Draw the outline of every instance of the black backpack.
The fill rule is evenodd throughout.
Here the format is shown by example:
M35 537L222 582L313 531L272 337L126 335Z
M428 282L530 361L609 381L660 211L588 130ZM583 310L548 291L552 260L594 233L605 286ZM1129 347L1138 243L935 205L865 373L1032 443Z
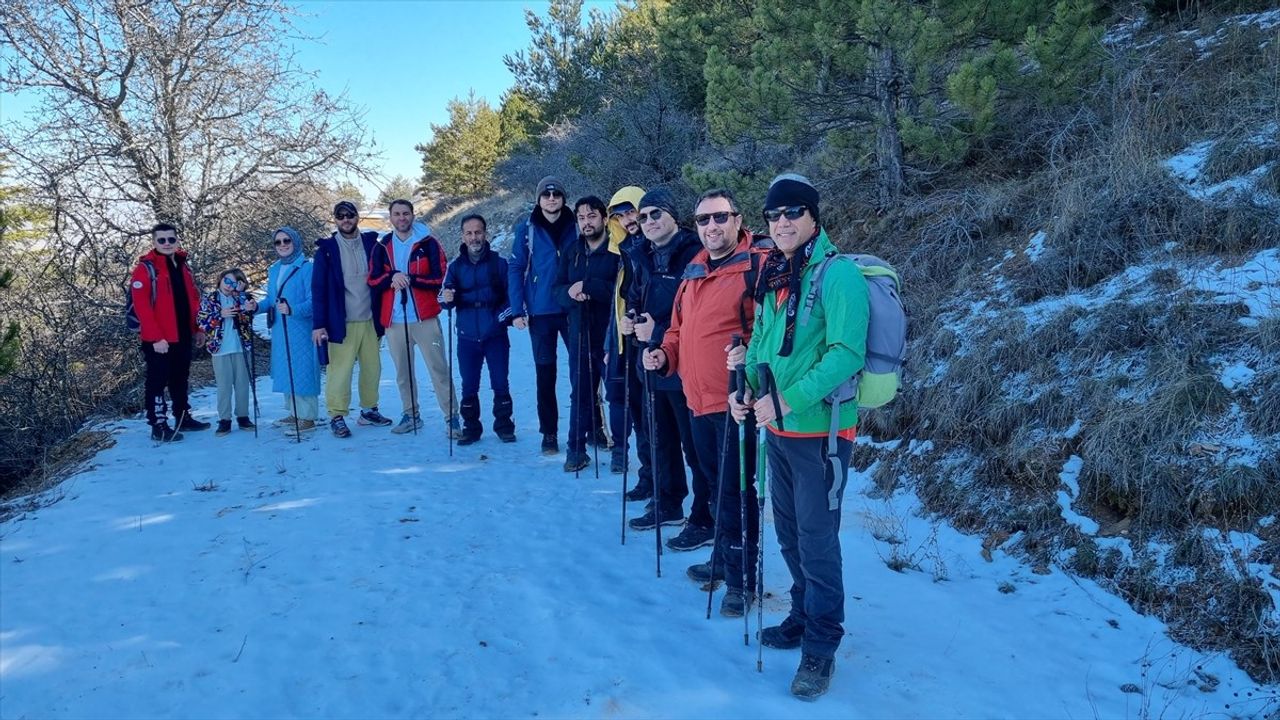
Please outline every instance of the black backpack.
M141 331L141 325L134 306L131 281L126 281L125 288L125 326L131 332L137 332ZM157 273L153 263L147 260L142 260L141 263L147 270L151 285L150 290L150 303L154 307L156 300L156 293Z

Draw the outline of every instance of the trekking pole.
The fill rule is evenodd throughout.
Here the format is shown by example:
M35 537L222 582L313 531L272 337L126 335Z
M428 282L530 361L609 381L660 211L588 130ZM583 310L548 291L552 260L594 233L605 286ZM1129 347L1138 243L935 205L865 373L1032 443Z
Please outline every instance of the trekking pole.
M288 374L293 417L294 421L296 442L300 444L301 440L300 420L297 415L297 396L292 365L287 320L288 314L281 313L280 316L286 354L286 359ZM284 299L281 297L278 302ZM288 302L284 301L288 307Z
M582 402L584 389L582 380L583 348L584 333L581 326L585 319L581 303L579 303L578 314L580 327L577 333L576 349L574 367L574 374L571 384L571 401L570 434L568 452L572 455L575 438L582 438L582 414L580 406ZM580 478L580 468L575 468L575 480ZM583 449L585 453L585 444Z
M247 352L244 354L247 373L249 377L252 400L253 400L254 422L254 431L255 439L258 439L259 408L256 387L255 363L253 341L254 339L252 329L250 329ZM238 334L241 327L241 318L237 315L234 319L234 327ZM244 297L242 293L241 300L243 302Z
M626 335L622 338L621 368L624 385L624 410L623 433L624 458L622 480L621 544L625 545L626 536L627 500L626 495L629 476L629 461L630 423L632 422L630 412L630 375L631 369L628 361L629 355L629 339Z
M409 406L412 413L410 420L415 437L418 433L418 421L419 413L414 374L414 360L408 324L408 288L401 290L400 301L402 307L406 354L411 401Z
M766 424L757 423L757 477L759 524L757 582L758 636L757 642L758 646L757 671L763 673L763 645L762 641L764 582L764 513L767 490L766 482L767 476L767 461ZM775 381L768 363L761 363L757 365L762 390L771 398L776 414L776 422L780 430L784 428L779 397Z
M583 308L586 337L586 348L588 359L588 379L591 391L591 437L595 468L595 478L599 480L599 447L595 433L597 420L601 420L600 411L598 400L594 353L591 336L591 328L592 318L589 305L585 304ZM600 430L603 432L603 422Z
M716 480L716 491L717 495L713 520L713 540L710 564L710 579L707 585L708 596L707 600L706 619L711 618L714 591L716 587L715 573L719 551L720 530L722 526L721 515L724 493L724 469L730 425L732 419L726 411L724 428L722 433ZM737 390L736 372L729 375L729 392L733 393ZM742 339L740 335L735 334L732 338L732 347L736 348L741 345Z
M748 470L746 464L748 457L745 445L748 434L747 424L753 420L749 411L747 416L738 428L739 480L739 513L740 517L741 565L742 570L741 581L743 592L746 593L747 585L749 556L748 547L749 537L747 503ZM736 400L740 404L744 404L747 384L745 365L739 362L734 368ZM744 625L744 646L749 646L749 612L744 611L743 617Z
M447 311L449 323L448 348L447 347L448 359L449 381L449 417L448 424L449 450L449 456L453 457L454 433L454 407L453 403L454 397L453 350L454 317L452 306Z
M656 557L656 571L657 577L661 578L661 557L663 553L661 522L661 483L658 476L655 413L655 390L651 379L652 371L645 370L643 374L646 397L647 422L649 438L651 470L653 475L653 513L655 525ZM651 339L646 346L649 351L658 348L655 340Z

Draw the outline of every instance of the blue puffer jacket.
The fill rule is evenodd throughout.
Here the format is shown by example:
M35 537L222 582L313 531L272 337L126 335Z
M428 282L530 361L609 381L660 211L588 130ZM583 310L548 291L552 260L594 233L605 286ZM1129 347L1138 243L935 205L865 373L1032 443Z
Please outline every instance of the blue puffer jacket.
M525 315L551 315L562 314L566 311L554 296L554 287L561 253L571 248L577 237L577 228L574 216L567 208L562 211L553 225L547 221L540 208L535 207L530 216L517 223L513 231L512 250L509 266L508 290L513 318Z
M446 309L456 309L455 320L460 340L481 341L505 332L511 315L508 305L507 281L509 264L498 253L494 252L486 241L480 260L472 261L464 243L459 250L458 255L448 266L443 288L455 290L454 303L440 303Z

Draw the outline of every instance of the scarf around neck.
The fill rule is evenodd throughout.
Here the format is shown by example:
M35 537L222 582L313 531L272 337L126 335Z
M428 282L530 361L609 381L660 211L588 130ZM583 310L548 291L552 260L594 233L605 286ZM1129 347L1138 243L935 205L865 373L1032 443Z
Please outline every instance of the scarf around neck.
M785 317L785 328L782 345L778 352L779 356L789 356L793 349L801 282L804 270L813 254L820 233L816 230L814 235L789 258L778 248L772 249L761 266L759 279L756 286L756 303L763 303L764 297L769 291L787 290Z

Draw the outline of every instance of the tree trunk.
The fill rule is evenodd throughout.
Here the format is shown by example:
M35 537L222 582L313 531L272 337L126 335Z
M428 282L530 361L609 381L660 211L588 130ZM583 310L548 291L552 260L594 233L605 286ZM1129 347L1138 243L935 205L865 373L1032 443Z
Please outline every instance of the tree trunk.
M902 144L896 121L899 85L896 81L896 60L893 48L886 44L872 50L875 55L875 87L877 99L876 110L876 153L878 164L878 199L881 208L886 208L894 203L901 197L904 183L902 169Z

